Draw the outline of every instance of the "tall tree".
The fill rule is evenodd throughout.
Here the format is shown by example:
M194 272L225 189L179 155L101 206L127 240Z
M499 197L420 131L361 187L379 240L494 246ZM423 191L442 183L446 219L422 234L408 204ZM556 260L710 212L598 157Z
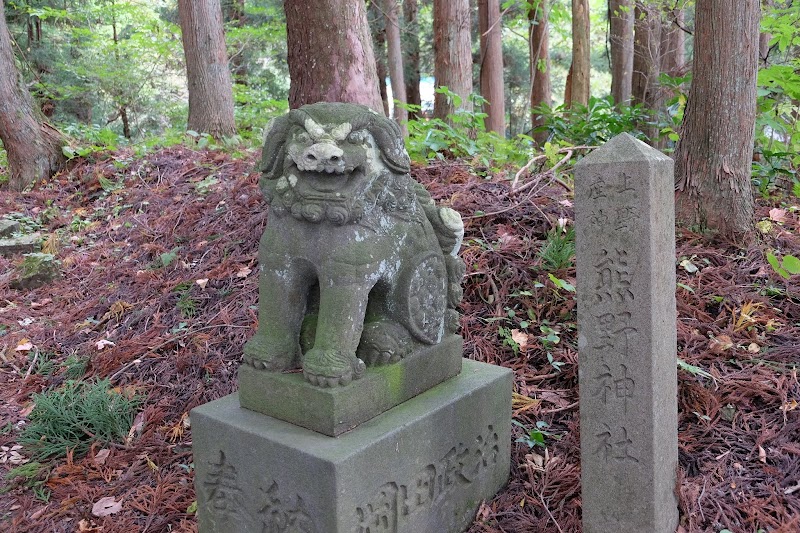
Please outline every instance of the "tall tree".
M284 5L287 27L288 62L291 82L289 96L290 108L322 101L356 103L368 106L377 112L383 113L383 106L379 91L375 60L364 1L338 0L328 0L324 2L309 0L285 0Z
M661 25L660 13L657 7L647 4L641 0L636 2L635 11L635 27L633 69L632 80L632 93L633 103L644 105L651 108L657 88L657 78L659 74L660 58L660 47Z
M64 157L61 149L64 144L64 140L60 133L42 120L16 66L11 39L5 19L3 0L0 0L0 138L7 153L8 163L10 172L9 187L20 192L33 183L50 178L63 165Z
M632 103L640 104L650 111L651 117L658 113L663 99L658 82L660 72L661 18L661 13L657 6L646 3L640 0L636 2L635 11L635 27L633 68L632 81ZM658 128L651 124L643 126L644 132L653 143L658 135Z
M478 0L478 10L480 41L480 87L481 95L486 101L483 107L483 112L487 115L484 121L486 130L495 132L502 136L505 136L505 103L503 69L502 38L502 30L499 0Z
M399 124L404 138L408 133L407 127L408 113L404 106L407 102L404 70L398 10L397 0L383 0L383 9L386 21L386 30L388 63L393 99L402 105L393 105L393 112L394 118Z
M661 31L660 60L660 71L673 77L680 76L684 74L686 60L685 49L685 34L682 28L684 21L684 13L682 9L676 8L666 13L666 18Z
M405 76L406 94L408 103L415 106L421 106L420 81L420 45L418 11L418 0L403 0L404 27L403 38L403 60ZM412 111L408 113L411 119L417 118L417 112Z
M590 94L590 33L589 0L572 0L572 62L569 75L569 99L565 99L565 103L568 107L575 103L587 106Z
M189 94L189 106L188 129L200 132L205 132L218 137L235 134L234 107L232 91L232 85L222 21L222 12L220 0L178 0L178 10L185 56Z
M386 36L386 22L382 8L375 0L368 3L367 14L368 22L372 38L373 50L380 97L382 102L384 114L389 117L390 111L386 80L388 76Z
M469 0L434 0L433 5L435 84L437 88L444 86L461 98L463 108L472 109L469 97L472 91L471 18ZM434 101L434 116L444 120L455 111L455 107L444 94L436 93Z
M675 174L678 193L676 200L676 215L683 221L716 231L722 237L737 241L747 241L753 234L754 201L751 185L751 170L756 109L756 79L758 63L760 0L696 0L693 76L685 111L681 137L675 152Z
M552 101L552 94L550 74L549 38L549 8L547 0L540 0L530 5L528 12L529 28L529 45L531 85L530 96L530 105L532 109L542 104L551 105ZM538 144L542 145L546 142L548 135L547 131L534 131L533 136ZM532 126L534 130L544 124L544 117L535 113L531 113Z
M609 0L608 5L610 29L610 48L612 81L611 82L611 93L615 104L629 105L631 98L634 44L634 11L633 0Z

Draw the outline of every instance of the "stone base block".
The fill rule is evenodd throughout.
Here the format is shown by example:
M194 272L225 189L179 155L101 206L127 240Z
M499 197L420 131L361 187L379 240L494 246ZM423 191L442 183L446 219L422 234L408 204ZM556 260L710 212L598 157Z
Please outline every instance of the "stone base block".
M500 367L464 360L462 373L338 437L330 437L241 407L237 393L199 407L191 412L199 529L201 533L295 532L316 533L460 533L469 526L482 500L490 499L506 482L510 467L511 371Z
M364 376L344 387L322 388L308 383L301 373L270 372L243 365L239 369L239 397L241 406L330 436L337 436L458 374L462 369L463 338L451 334L436 345L423 347L395 364L368 368Z

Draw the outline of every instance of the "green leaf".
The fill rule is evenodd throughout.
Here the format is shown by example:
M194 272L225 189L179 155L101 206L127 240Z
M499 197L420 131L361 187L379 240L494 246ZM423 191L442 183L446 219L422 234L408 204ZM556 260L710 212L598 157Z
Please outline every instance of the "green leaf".
M800 259L791 255L787 255L783 257L782 266L789 274L794 275L800 274Z

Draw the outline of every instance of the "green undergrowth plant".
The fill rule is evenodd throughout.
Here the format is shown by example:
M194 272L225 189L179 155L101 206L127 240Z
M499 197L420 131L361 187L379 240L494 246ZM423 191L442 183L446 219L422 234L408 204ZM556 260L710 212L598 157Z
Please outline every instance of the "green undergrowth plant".
M513 424L523 429L525 432L524 436L518 438L516 442L526 444L530 449L537 447L546 448L545 438L550 438L556 440L560 440L561 436L549 431L549 424L544 421L537 421L534 428L527 428L520 422L516 420L512 420Z
M18 440L29 456L36 460L66 456L68 450L72 450L76 458L86 454L93 442L111 442L123 439L128 433L133 423L135 411L140 403L140 398L127 396L111 388L108 379L95 382L81 381L66 381L61 387L33 395L34 407L29 416L29 422L23 429Z
M787 279L794 275L800 274L800 259L792 255L784 255L780 257L773 251L766 251L766 258L769 263L775 272L785 279Z
M449 157L471 159L474 165L486 168L496 173L506 165L523 165L527 160L532 138L521 134L513 139L507 139L494 132L486 131L484 124L486 114L479 111L485 101L481 96L473 94L469 97L472 110L461 108L462 99L446 87L439 87L436 92L443 94L452 102L457 109L446 121L438 118L410 120L408 124L409 135L406 141L407 150L412 160L422 162L432 159L445 159ZM420 106L395 103L411 111L421 112Z
M612 96L602 98L591 97L587 106L575 104L571 107L560 106L553 108L543 103L531 111L544 119L544 125L535 131L546 131L550 140L556 140L567 145L600 145L621 133L626 132L645 141L646 137L640 128L650 120L642 105L628 106L614 106Z
M35 497L39 500L45 502L49 501L50 492L46 487L46 482L50 472L48 465L35 461L31 461L16 467L9 470L4 477L7 483L0 489L0 494L5 493L17 487L21 487L33 491Z
M546 240L539 253L540 264L542 269L546 271L556 271L571 267L573 265L575 254L575 232L573 227L570 226L564 229L557 227L552 229L547 233Z

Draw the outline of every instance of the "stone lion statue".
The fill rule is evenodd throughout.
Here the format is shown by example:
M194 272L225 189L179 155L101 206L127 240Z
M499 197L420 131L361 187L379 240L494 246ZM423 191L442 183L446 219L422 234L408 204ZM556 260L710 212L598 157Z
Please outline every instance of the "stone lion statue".
M438 344L446 333L456 332L464 264L456 255L464 234L460 215L448 207L437 207L425 189L409 176L410 164L398 125L361 104L319 103L293 110L268 124L261 163L261 188L271 208L268 224L260 243L259 325L256 333L244 346L244 363L261 370L274 371L301 368L308 382L323 387L344 386L363 375L367 365L392 364L411 354L418 346Z

